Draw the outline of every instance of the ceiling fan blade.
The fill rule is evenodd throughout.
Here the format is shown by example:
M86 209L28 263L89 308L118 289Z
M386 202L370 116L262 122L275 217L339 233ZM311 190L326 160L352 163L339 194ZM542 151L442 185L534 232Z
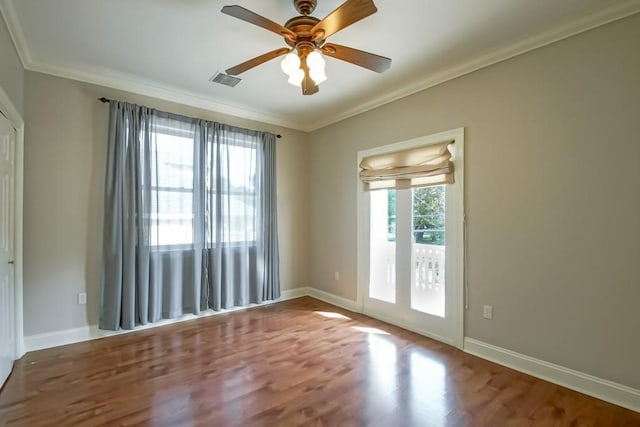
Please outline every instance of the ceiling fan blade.
M321 49L325 55L351 63L376 72L381 73L390 68L392 60L388 58L367 52L343 46L330 43L326 43Z
M295 40L296 34L292 31L281 25L257 14L247 9L237 5L230 6L224 6L221 11L221 12L266 29L280 35L290 39Z
M319 22L312 28L311 32L316 40L324 40L333 34L350 25L375 13L378 10L372 0L348 0Z
M292 49L286 48L279 48L249 60L230 68L226 70L226 73L230 75L237 75L277 57L288 53Z

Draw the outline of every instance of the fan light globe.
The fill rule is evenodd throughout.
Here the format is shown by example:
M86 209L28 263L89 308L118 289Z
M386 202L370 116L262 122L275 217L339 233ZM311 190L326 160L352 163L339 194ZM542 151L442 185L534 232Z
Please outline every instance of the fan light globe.
M303 79L304 79L304 71L299 68L295 70L289 75L288 83L289 83L295 86L300 87Z
M288 53L281 62L281 69L285 74L290 75L300 68L300 60L297 55L293 53Z
M308 66L310 70L319 69L324 69L325 65L325 63L324 59L321 54L317 51L313 51L308 54L308 55L306 59L307 66Z
M326 80L327 80L327 76L325 75L324 67L320 69L311 69L309 73L310 76L316 84L317 85L318 85Z
M323 82L327 79L325 72L325 61L322 55L318 51L314 51L309 53L306 59L306 63L309 69L309 75L317 85Z

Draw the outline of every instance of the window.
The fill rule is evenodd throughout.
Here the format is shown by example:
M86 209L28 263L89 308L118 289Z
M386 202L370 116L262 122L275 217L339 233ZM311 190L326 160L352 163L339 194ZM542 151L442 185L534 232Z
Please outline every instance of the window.
M445 245L445 195L446 189L444 185L438 186L414 188L412 193L413 205L413 228L414 242L420 244L425 244L443 246Z
M194 211L198 205L194 193L194 166L196 157L194 132L165 126L157 128L151 140L151 183L150 244L157 247L182 247L193 244L196 225ZM209 214L205 216L205 225L209 241L242 242L253 242L256 238L256 148L240 141L233 141L227 144L222 144L220 150L206 149L208 159L207 168L203 173L205 182L204 209ZM219 220L225 227L217 227ZM215 236L219 232L223 236ZM223 197L217 198L218 193Z
M396 190L388 190L387 193L387 241L394 242L396 238Z
M193 208L194 148L193 136L185 136L178 133L166 133L156 132L152 141L151 153L155 153L151 160L151 211L150 216L151 222L150 237L152 246L181 245L193 244L194 221Z
M224 144L219 152L210 152L208 156L212 156L214 161L208 164L219 165L220 171L215 170L211 171L214 178L207 181L207 206L212 210L211 223L207 223L208 234L214 240L213 235L219 228L215 226L221 213L220 221L226 225L219 231L226 234L222 237L222 241L239 242L253 242L256 238L256 155L256 148L236 140L232 144ZM224 196L220 199L222 203L217 203L216 195L218 191ZM215 157L219 155L219 160Z

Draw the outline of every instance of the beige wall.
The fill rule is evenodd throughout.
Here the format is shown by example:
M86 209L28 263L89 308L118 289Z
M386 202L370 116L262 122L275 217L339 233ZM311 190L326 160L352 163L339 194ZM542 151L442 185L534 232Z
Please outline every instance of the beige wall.
M229 124L283 134L277 145L277 166L281 280L283 290L308 285L308 245L304 237L308 232L308 182L306 171L308 163L308 135L301 132L219 114L105 88L27 71L25 95L24 228L24 311L25 335L29 335L97 324L100 280L104 174L106 150L108 106L97 101L100 96L133 102L181 114L210 119ZM82 291L88 292L88 306L76 305L76 294Z
M468 268L470 309L466 312L466 336L640 389L640 338L640 276L638 268L640 257L640 130L640 14L557 43L457 79L312 133L311 138L311 230L311 285L353 300L356 296L356 197L357 191L356 154L360 150L460 127L466 129L465 199L468 218ZM494 321L482 319L482 304L494 305ZM339 282L333 279L333 271L341 271Z
M23 101L24 71L20 60L4 21L0 14L0 85L7 95L20 115L24 116Z

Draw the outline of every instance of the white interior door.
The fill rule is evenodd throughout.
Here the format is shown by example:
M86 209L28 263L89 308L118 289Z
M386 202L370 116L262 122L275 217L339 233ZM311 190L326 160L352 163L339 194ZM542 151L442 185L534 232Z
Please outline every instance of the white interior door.
M14 251L15 199L14 195L15 183L15 130L6 118L0 113L0 199L1 203L0 212L0 386L4 383L11 371L15 357L16 339L14 296L15 291L14 282Z

